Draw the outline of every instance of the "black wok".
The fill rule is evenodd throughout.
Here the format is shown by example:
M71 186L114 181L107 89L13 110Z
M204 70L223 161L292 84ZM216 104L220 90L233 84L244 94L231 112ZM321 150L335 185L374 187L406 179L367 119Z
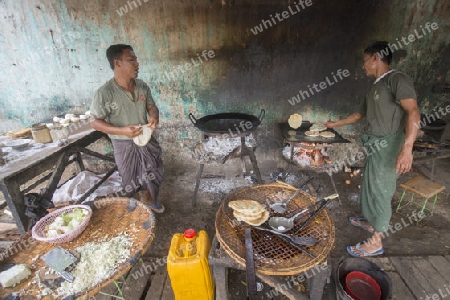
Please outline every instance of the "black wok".
M195 127L203 132L208 133L222 134L229 133L241 133L247 131L252 131L256 129L260 124L265 115L265 111L263 108L260 113L259 117L247 114L241 113L222 113L210 115L205 116L197 120L192 113L189 113L189 118Z

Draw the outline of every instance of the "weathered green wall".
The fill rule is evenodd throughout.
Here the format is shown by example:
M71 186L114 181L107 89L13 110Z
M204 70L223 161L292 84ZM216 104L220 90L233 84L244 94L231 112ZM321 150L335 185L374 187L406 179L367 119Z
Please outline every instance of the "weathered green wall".
M240 111L257 115L263 107L267 113L260 131L260 141L266 142L266 149L277 149L279 140L275 132L275 123L286 120L290 113L299 112L312 121L324 121L330 118L335 119L352 112L357 106L371 80L365 78L361 69L363 48L371 41L381 39L393 42L419 30L429 22L437 22L438 28L396 52L395 68L406 71L415 80L422 108L429 109L446 101L441 94L430 92L440 76L450 82L450 2L445 0L417 1L361 1L311 0L311 5L255 35L251 29L279 13L296 7L294 1L217 0L153 1L95 0L89 1L59 0L25 1L5 0L0 2L0 64L0 119L21 119L22 124L28 125L68 111L83 112L87 109L94 91L112 75L105 57L105 49L112 43L129 43L135 48L140 64L140 77L150 84L162 117L161 142L169 153L182 152L199 140L199 134L188 120L187 115L191 111L197 118L207 114L228 111ZM351 75L294 106L287 101L309 85L318 84L339 69L348 69ZM166 73L197 58L204 51L214 51L214 57L173 78L167 78ZM261 155L276 159L276 151L262 151ZM116 12L126 5L129 11L121 16Z

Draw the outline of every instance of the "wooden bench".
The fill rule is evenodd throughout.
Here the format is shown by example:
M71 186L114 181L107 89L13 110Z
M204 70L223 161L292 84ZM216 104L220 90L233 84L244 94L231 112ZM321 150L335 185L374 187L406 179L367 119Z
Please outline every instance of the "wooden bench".
M445 190L445 186L442 186L428 179L424 178L420 176L418 176L400 185L404 190L398 205L396 211L397 212L403 207L414 203L414 195L417 195L425 199L421 207L421 213L426 209L430 211L431 215L433 213L438 196L439 193ZM408 190L412 193L411 199L408 203L401 205L407 190ZM433 204L431 210L426 207L428 200L434 196Z

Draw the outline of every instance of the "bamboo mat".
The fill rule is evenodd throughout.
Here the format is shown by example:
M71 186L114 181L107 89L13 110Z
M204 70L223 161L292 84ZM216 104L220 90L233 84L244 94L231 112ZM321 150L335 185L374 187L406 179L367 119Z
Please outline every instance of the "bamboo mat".
M76 299L86 299L91 298L108 285L128 272L136 261L150 246L154 236L156 222L153 212L146 206L139 202L133 202L126 198L108 198L94 201L93 214L89 224L83 233L71 242L56 244L41 242L34 240L29 232L24 235L9 248L6 252L0 253L0 264L26 264L32 269L32 275L13 288L0 288L0 299L4 299L13 292L18 293L22 296L28 295L36 299L57 299L55 295L43 296L43 287L39 283L37 273L44 268L48 268L44 261L39 258L59 245L67 250L73 250L89 242L99 242L105 237L109 239L122 234L127 234L132 244L130 248L130 259L118 267L108 279L76 296Z

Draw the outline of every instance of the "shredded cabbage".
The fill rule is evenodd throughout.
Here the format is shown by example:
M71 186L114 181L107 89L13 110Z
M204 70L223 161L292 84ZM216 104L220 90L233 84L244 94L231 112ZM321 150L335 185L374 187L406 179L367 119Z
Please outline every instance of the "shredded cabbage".
M74 283L63 282L57 290L59 296L75 295L79 293L84 292L88 289L100 283L111 276L119 265L126 261L130 256L130 247L133 244L126 234L121 234L107 241L97 243L91 242L77 248L75 250L81 254L80 259L72 273L75 278Z
M46 227L46 237L54 237L59 235L64 234L72 230L81 224L86 217L88 213L88 211L84 209L80 208L76 208L70 212L63 213L59 216L55 218L55 219L51 224Z

